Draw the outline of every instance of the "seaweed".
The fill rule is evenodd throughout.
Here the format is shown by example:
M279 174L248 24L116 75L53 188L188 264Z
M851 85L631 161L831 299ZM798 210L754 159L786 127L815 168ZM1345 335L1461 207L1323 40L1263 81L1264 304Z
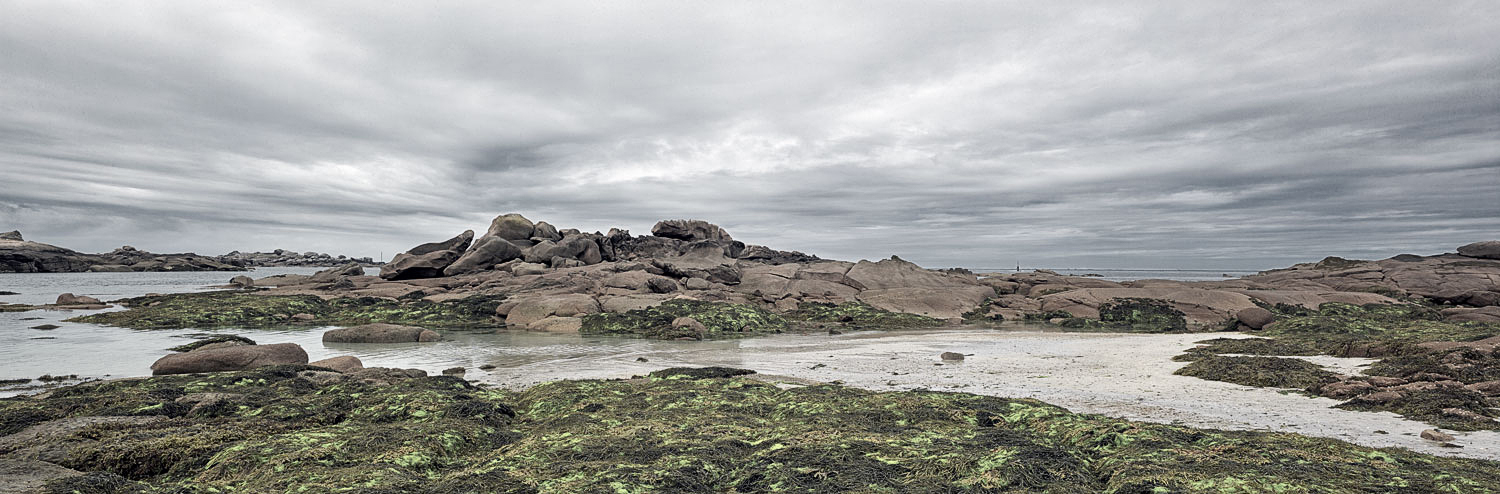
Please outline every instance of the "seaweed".
M938 326L944 323L940 320L916 314L900 313L879 309L858 300L838 304L811 302L804 302L799 304L798 308L782 315L791 321L821 323L836 323L852 329L867 330L911 329Z
M131 308L124 311L108 312L73 318L67 321L102 324L141 329L215 328L231 327L252 328L275 328L293 325L353 325L379 322L434 327L499 327L494 311L505 296L477 295L458 300L439 302L420 300L399 301L370 297L354 297L326 300L310 295L269 295L237 291L219 291L148 296L123 299L118 302ZM311 319L292 319L292 315L309 314Z
M1216 431L1079 414L1037 401L929 391L873 392L831 385L784 388L743 377L740 369L669 369L644 379L552 381L518 393L482 390L450 377L404 377L375 382L366 374L342 375L303 366L280 366L249 371L115 381L66 387L44 397L0 399L0 412L39 407L61 417L101 416L212 392L230 402L211 415L189 411L164 420L94 426L46 445L67 450L67 466L89 473L52 482L48 492L394 492L631 493L709 492L894 493L1000 492L1121 493L1150 492L1321 492L1412 491L1495 492L1500 484L1500 463L1357 446L1341 441L1280 433Z
M231 342L236 342L248 345L255 345L256 342L248 338L235 335L216 335L182 345L169 348L169 350L176 352L189 352L207 345L218 343Z
M1210 355L1201 358L1178 370L1174 374L1257 387L1270 387L1314 390L1338 380L1338 375L1312 363L1300 359L1254 356L1229 356Z
M1188 330L1184 314L1169 303L1161 300L1141 298L1116 298L1100 305L1099 309L1100 315L1099 320L1103 326L1112 329L1125 330L1133 332L1168 333L1187 332Z
M1318 348L1306 344L1267 338L1216 338L1196 342L1199 346L1189 349L1182 355L1176 356L1172 360L1181 361L1190 361L1214 355L1227 354L1270 356L1307 356L1318 355L1322 353Z
M688 338L730 338L783 332L789 328L789 322L781 316L751 305L680 299L673 299L656 306L619 313L600 313L583 316L580 334L606 334L661 339ZM705 330L702 334L691 328L675 328L672 323L680 317L690 317L702 324Z

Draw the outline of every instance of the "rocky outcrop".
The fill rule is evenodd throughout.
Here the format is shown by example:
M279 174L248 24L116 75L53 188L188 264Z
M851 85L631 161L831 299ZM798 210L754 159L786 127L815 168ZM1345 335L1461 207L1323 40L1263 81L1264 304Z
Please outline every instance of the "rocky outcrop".
M18 230L13 230L8 232L0 233L0 240L25 241L22 235Z
M309 355L299 346L292 343L281 343L266 345L250 345L201 350L164 356L151 365L153 375L163 375L243 370L256 367L285 364L307 364Z
M382 267L380 277L387 280L397 280L442 277L443 270L456 262L464 253L472 241L474 234L473 230L467 230L461 234L446 241L423 244L403 253L397 255L388 263Z
M233 251L227 254L213 257L217 261L241 267L331 267L342 266L352 263L358 265L367 266L379 264L371 257L363 257L353 258L342 255L334 256L326 253L310 252L299 252L283 249L277 249L270 252L247 252Z
M1458 247L1457 251L1461 256L1484 259L1500 260L1500 240L1476 242Z
M103 259L98 256L80 253L69 249L41 243L21 240L19 232L15 232L14 239L0 239L0 272L15 273L78 272L86 271L92 266L105 263Z
M330 330L324 333L321 340L326 343L394 343L433 342L440 341L441 337L437 332L419 327L380 323L375 323Z
M741 272L735 260L725 255L724 247L713 241L703 241L692 244L682 255L653 260L652 264L665 274L677 278L700 278L710 282L729 284L736 284L740 282Z

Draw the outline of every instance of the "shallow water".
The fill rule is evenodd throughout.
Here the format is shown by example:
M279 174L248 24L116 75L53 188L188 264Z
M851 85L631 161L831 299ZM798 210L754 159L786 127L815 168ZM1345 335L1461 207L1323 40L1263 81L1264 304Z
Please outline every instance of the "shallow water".
M83 377L120 377L149 375L149 365L172 347L207 333L244 335L262 343L296 342L314 359L353 354L369 366L419 368L434 374L451 367L466 367L469 380L514 389L567 378L625 378L672 366L722 365L755 369L767 377L792 382L839 382L872 390L930 389L1038 399L1077 411L1138 420L1227 429L1284 431L1335 438L1372 446L1399 446L1429 453L1500 459L1500 432L1454 433L1462 449L1443 448L1416 436L1429 426L1387 413L1345 411L1331 408L1338 401L1279 390L1255 388L1172 375L1183 363L1169 360L1209 335L1157 335L1062 333L1022 325L1000 330L964 328L900 332L867 332L838 335L789 334L753 339L714 341L662 341L520 332L445 332L443 342L422 344L322 344L323 328L141 331L59 321L87 312L36 311L0 314L0 378L30 378L45 374L77 374ZM54 292L64 291L113 298L146 293L191 290L228 280L224 274L166 273L174 276L150 277L151 283L91 286L46 285ZM1357 372L1367 360L1318 357L1309 359L1340 372ZM937 357L946 350L970 355L962 362L944 362ZM46 322L62 327L48 331L27 328ZM94 280L67 274L60 281ZM7 275L0 275L0 290L6 289Z

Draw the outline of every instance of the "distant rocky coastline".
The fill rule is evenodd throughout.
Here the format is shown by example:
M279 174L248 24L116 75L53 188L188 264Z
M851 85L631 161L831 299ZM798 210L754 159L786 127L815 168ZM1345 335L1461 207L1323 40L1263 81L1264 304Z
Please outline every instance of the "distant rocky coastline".
M222 271L243 271L257 267L290 266L330 267L353 263L364 265L378 265L371 258L351 258L313 252L299 253L281 249L263 253L242 253L237 251L219 256L205 256L192 253L160 254L143 251L130 246L123 246L107 253L88 254L53 245L25 240L19 231L0 233L0 273L125 272Z

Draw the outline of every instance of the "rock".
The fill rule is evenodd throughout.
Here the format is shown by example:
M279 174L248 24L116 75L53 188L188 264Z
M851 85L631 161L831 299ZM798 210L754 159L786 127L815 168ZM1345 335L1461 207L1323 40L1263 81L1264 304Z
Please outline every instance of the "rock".
M163 375L241 370L270 365L291 364L306 364L308 360L307 353L298 345L291 343L281 343L266 345L251 345L171 354L163 357L151 365L153 375Z
M563 239L562 235L558 232L557 228L544 221L540 221L535 224L534 233L531 235L535 238L539 238L545 240L557 241Z
M76 296L71 293L63 293L58 296L55 303L57 305L101 305L102 303L99 299L87 296Z
M328 368L343 373L348 373L360 370L364 368L362 361L356 357L352 356L339 356L311 362L307 365Z
M85 473L45 461L26 459L0 458L0 493L31 493L58 492L46 488L49 482L83 476Z
M722 246L712 242L705 241L692 244L685 253L679 256L653 260L651 264L667 275L678 278L701 278L708 281L732 285L740 283L742 273L735 260L725 256Z
M1476 421L1491 421L1494 419L1472 411L1459 408L1444 408L1440 412L1446 416L1456 417L1467 420Z
M60 326L53 324L43 324L39 325L30 327L30 329L45 330L51 330L59 328Z
M684 283L685 287L690 290L706 290L712 287L712 283L702 278L688 278Z
M1454 440L1454 436L1435 429L1428 429L1423 431L1419 434L1421 438L1438 442L1449 442Z
M961 361L965 360L965 355L960 353L954 352L943 352L940 356L940 360L953 361Z
M21 233L17 230L13 230L8 232L0 233L0 240L25 241Z
M1472 391L1488 396L1500 396L1500 380L1490 380L1466 385L1465 388Z
M547 268L544 264L524 262L512 266L511 271L515 276L540 275L547 272Z
M308 281L320 283L326 283L333 282L341 278L351 276L363 276L365 273L362 266L356 263L350 263L336 267L319 271L309 277Z
M134 270L129 266L117 264L101 264L97 265L91 266L87 269L87 272L133 272Z
M442 271L445 276L454 276L486 270L497 264L506 262L523 257L522 249L511 242L498 236L487 236L475 241L475 245Z
M1474 242L1457 248L1457 252L1462 256L1485 259L1495 259L1500 260L1500 240Z
M441 371L442 375L449 376L462 376L466 373L466 369L463 367L451 367Z
M681 334L686 333L702 335L706 332L706 327L700 322L694 318L690 317L677 317L672 321L671 325L674 330L674 334Z
M729 234L718 226L701 220L662 220L655 224L651 230L653 236L689 241L708 240L718 242L729 242L733 240Z
M1380 392L1370 393L1356 397L1356 400L1377 403L1386 403L1402 399L1404 395L1397 391L1378 391Z
M535 236L535 225L523 216L516 213L509 213L497 217L493 219L485 237L497 237L507 240L527 240Z
M467 230L459 235L446 241L423 244L403 253L397 255L381 269L380 277L387 280L430 278L441 276L444 269L456 262L470 245L474 235L473 230Z
M1258 330L1274 322L1274 314L1269 310L1259 307L1240 309L1236 314L1236 318L1245 325L1253 329Z
M675 289L676 283L672 280L661 276L648 273L644 271L627 271L609 275L603 278L601 282L605 287L626 289L627 290L650 290L648 284L657 279L662 280L656 283L670 284Z
M506 316L506 325L513 327L527 327L532 323L553 316L571 317L597 313L602 310L599 303L591 296L584 294L564 294L560 295L532 297L519 302L509 310Z
M654 293L669 293L677 291L678 287L677 283L667 278L659 276L655 276L646 280L645 288Z
M531 323L526 326L526 330L559 333L578 333L582 326L582 319L578 317L568 317L550 316Z
M303 313L298 313L290 316L290 320L291 319L296 322L307 322L315 320L317 318L313 314Z
M252 288L255 284L254 279L248 276L240 275L231 278L229 282L231 285L243 288Z
M573 235L556 242L550 241L543 241L527 249L523 252L526 262L549 263L556 257L581 261L585 265L597 264L603 261L598 243L588 236Z
M321 338L324 343L384 343L429 342L438 341L442 338L434 331L419 327L380 323L373 323L326 331Z

